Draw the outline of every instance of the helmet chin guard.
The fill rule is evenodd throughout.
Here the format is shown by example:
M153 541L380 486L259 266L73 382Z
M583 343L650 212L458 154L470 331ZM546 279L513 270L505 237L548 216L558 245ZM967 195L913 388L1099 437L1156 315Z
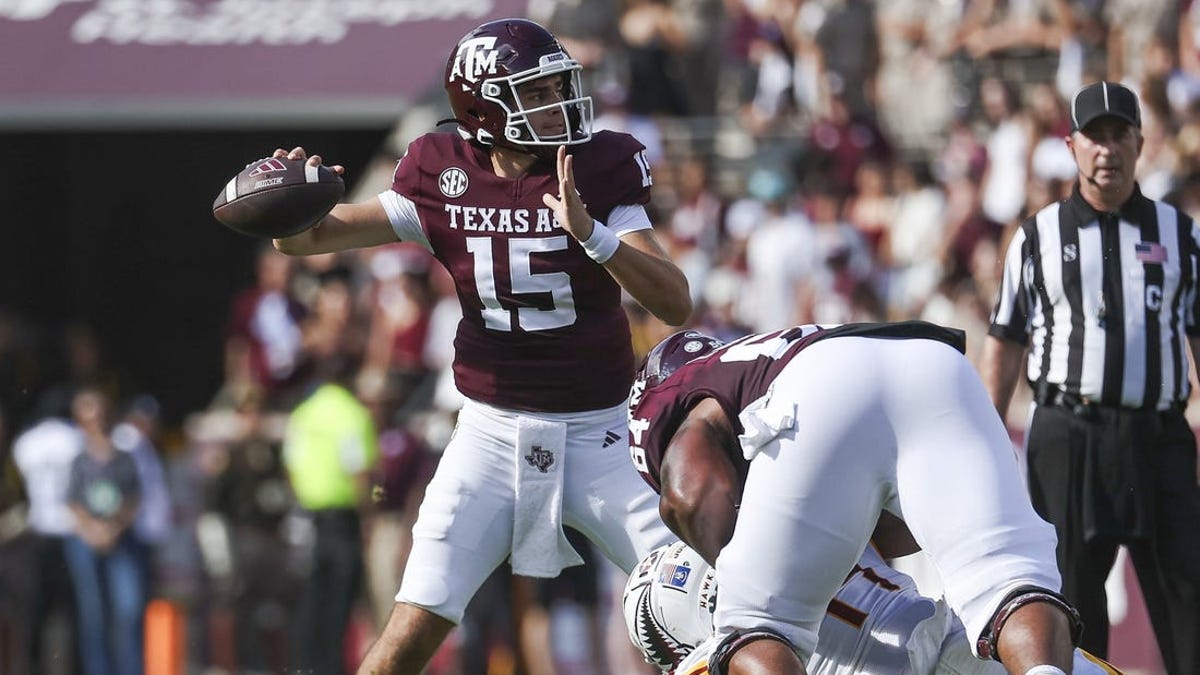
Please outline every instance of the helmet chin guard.
M445 87L454 116L463 136L485 145L500 145L531 152L541 147L577 144L590 139L593 113L592 99L582 94L581 65L570 56L554 36L538 24L524 19L503 19L481 25L458 41L446 65ZM534 81L556 75L562 78L560 100L530 108L524 106L519 95L519 88ZM538 116L556 114L562 118L561 132L547 134L538 131Z

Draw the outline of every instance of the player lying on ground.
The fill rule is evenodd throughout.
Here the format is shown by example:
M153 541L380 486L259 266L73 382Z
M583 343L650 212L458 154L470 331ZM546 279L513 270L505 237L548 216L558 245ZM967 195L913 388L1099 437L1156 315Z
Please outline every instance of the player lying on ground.
M677 333L656 346L645 359L630 394L631 455L642 476L661 494L660 510L667 525L714 567L723 587L714 617L716 644L707 665L712 673L803 673L817 645L817 630L831 601L865 548L884 509L902 518L941 572L948 603L962 620L976 656L1000 660L1011 675L1044 675L1069 672L1080 627L1073 609L1060 598L1054 530L1033 512L1013 458L1010 440L970 362L963 355L963 333L921 322L856 324L826 328L810 325L751 336L725 344L696 332Z
M870 545L829 604L821 622L816 649L807 666L811 675L1004 675L1003 665L974 658L963 625L943 600L922 596L911 577L889 566L876 546ZM704 672L717 641L712 638L712 614L719 591L712 568L681 541L655 550L637 566L626 587L623 602L625 616L631 639L648 662L676 675L697 675ZM1076 648L1073 665L1075 675L1119 675L1120 671L1094 656Z

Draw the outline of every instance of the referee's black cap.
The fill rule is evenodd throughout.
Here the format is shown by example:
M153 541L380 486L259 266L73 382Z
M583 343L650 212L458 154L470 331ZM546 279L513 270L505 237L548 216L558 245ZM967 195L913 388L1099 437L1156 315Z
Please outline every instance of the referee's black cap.
M1141 128L1140 111L1137 96L1128 88L1118 83L1100 81L1081 88L1072 98L1070 110L1072 122L1072 130L1076 131L1084 128L1093 121L1101 117L1110 116L1118 118L1137 128Z

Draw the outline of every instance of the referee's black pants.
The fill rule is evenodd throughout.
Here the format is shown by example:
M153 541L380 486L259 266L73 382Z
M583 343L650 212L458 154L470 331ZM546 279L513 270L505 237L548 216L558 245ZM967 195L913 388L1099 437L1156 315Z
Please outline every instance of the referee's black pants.
M341 675L345 673L345 638L355 604L361 591L363 572L363 545L359 515L352 509L330 509L311 512L315 538L311 570L304 591L296 623L296 648L299 671L314 675Z
M1085 623L1081 647L1098 656L1107 657L1109 634L1105 582L1121 543L1128 547L1167 672L1173 674L1200 674L1200 489L1197 485L1197 449L1194 435L1182 411L1159 412L1095 407L1083 412L1062 407L1038 406L1031 422L1027 443L1030 497L1037 512L1054 525L1058 536L1057 559L1063 578L1063 594L1079 611Z

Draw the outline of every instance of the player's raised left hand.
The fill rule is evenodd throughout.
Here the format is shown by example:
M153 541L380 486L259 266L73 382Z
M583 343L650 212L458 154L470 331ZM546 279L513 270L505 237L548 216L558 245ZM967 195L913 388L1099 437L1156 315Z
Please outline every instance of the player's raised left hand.
M573 171L573 157L567 153L566 146L559 146L556 159L559 182L559 195L543 194L543 203L553 210L556 218L570 234L580 241L585 241L592 235L593 221L575 186Z

